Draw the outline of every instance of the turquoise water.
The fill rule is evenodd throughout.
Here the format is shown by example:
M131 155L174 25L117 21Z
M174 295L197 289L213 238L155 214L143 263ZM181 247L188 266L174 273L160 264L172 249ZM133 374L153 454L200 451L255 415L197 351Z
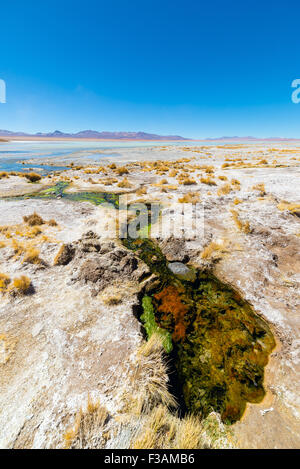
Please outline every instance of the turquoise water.
M89 158L93 161L99 161L103 158L109 157L117 155L117 149L169 146L181 147L186 146L204 146L227 145L237 144L237 142L218 142L188 141L12 141L10 142L0 142L0 170L5 171L23 171L27 169L26 165L21 164L20 162L27 159L36 158L51 158L69 156ZM57 170L64 169L64 167L56 166L42 166L34 164L28 167L41 168L45 173ZM105 150L104 154L98 153L94 154L91 152ZM108 154L107 150L112 150Z
M22 164L22 161L33 158L50 158L71 156L88 158L95 162L99 161L103 158L114 156L118 154L114 150L123 148L142 147L169 145L178 145L183 146L186 142L163 142L159 141L143 142L131 142L107 141L29 141L12 141L0 143L0 171L27 171L31 168L40 168L42 174L64 169L66 168L62 166L49 166L34 164ZM105 150L104 154L98 153L94 154L91 152ZM109 149L113 150L108 153Z
M61 166L53 166L33 164L21 164L20 160L4 158L1 158L1 152L0 154L0 171L10 172L11 171L19 172L38 171L38 173L44 175L56 171L60 171L68 168L67 167Z

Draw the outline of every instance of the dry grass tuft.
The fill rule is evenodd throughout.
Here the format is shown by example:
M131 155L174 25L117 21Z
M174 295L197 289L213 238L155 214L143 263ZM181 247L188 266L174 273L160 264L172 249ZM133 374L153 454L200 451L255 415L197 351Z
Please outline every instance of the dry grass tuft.
M208 166L205 170L206 173L209 174L213 174L214 172L214 167L212 166Z
M24 275L20 276L22 277L16 278L14 279L11 285L10 291L11 290L19 294L26 294L30 288L31 286L31 282L30 278Z
M181 178L178 180L179 184L188 185L193 185L198 183L194 180L194 179L186 177L182 178Z
M249 221L243 222L240 220L238 212L236 210L232 209L230 211L233 217L235 223L239 230L245 233L245 234L249 234L251 230L250 227Z
M231 184L234 186L240 186L241 184L242 183L238 180L233 178L231 181Z
M188 193L183 195L182 197L178 198L178 202L181 203L190 203L195 204L200 202L200 197L198 192L188 192Z
M233 202L235 204L233 205L238 205L238 204L242 203L242 200L241 200L237 198L235 198Z
M23 236L25 236L29 238L34 238L42 233L42 232L39 226L34 226L30 229L26 230L26 232L21 234Z
M280 211L284 211L286 210L292 213L299 212L300 208L300 204L294 203L284 202L282 202L278 204L277 207Z
M138 190L137 188L136 195L142 196L140 195L145 195L147 192L147 190L145 186L142 187L141 186Z
M38 174L34 172L30 172L32 173L26 173L25 172L24 177L29 180L28 181L33 183L38 181L41 180L41 176Z
M165 359L164 350L162 339L159 334L154 333L147 342L142 345L138 351L136 365L133 373L131 377L132 381L132 390L124 395L125 405L127 410L136 415L147 414L155 407L160 404L170 408L176 406L176 402L174 398L170 393L168 387L168 366Z
M17 239L13 239L12 242L12 248L16 257L20 257L26 251L26 247L24 243L21 242L16 240Z
M213 257L215 257L216 253L225 252L227 252L227 248L226 250L223 240L222 242L216 242L212 241L205 247L201 254L201 258L204 259L209 259Z
M127 168L125 167L119 167L116 169L116 173L120 176L122 176L126 174L129 174L129 172Z
M22 262L34 264L39 264L42 262L39 256L40 255L40 251L36 248L32 247L29 247L26 251Z
M169 172L168 176L171 177L176 177L178 173L178 171L174 169L171 169Z
M213 186L217 185L215 181L210 177L201 177L200 180L201 183Z
M231 184L227 183L225 184L218 189L217 194L219 196L221 196L229 194L232 190Z
M9 285L11 280L9 276L5 274L1 273L0 274L0 291L5 292L7 289L8 285Z
M9 177L8 173L4 171L3 171L1 172L0 173L0 179L7 178Z
M54 227L54 226L58 226L57 222L53 219L50 219L47 223L48 225Z
M260 196L262 196L262 198L265 194L266 196L266 192L264 183L260 183L255 185L251 188L254 190L256 190L260 192Z
M28 224L30 226L37 226L41 225L45 223L41 216L34 212L34 213L28 216L24 216L23 218L24 222Z
M125 176L124 179L117 184L118 187L123 188L131 188L132 186L132 185Z
M99 402L93 403L88 396L87 408L84 412L82 409L76 414L74 425L66 431L67 432L63 435L64 445L65 449L95 449L103 447L103 434L109 419L109 415L107 409L101 406Z
M166 407L160 405L152 410L151 414L144 419L143 425L139 432L132 438L131 445L131 449L168 449L172 450L181 449L205 449L223 447L228 445L226 439L227 435L225 430L218 420L217 416L211 415L204 421L201 422L197 416L188 415L181 419L176 416L171 414Z

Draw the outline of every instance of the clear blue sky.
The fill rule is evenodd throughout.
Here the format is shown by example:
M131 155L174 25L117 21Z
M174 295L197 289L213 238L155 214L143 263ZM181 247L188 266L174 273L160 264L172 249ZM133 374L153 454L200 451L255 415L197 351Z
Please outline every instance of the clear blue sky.
M165 134L178 134L190 137L208 137L226 135L243 135L300 137L300 105L291 103L292 80L300 77L300 2L295 0L268 1L246 0L223 1L159 0L84 0L6 1L1 2L0 47L0 77L7 83L7 104L0 104L0 129L35 131L76 131L85 129L143 131Z

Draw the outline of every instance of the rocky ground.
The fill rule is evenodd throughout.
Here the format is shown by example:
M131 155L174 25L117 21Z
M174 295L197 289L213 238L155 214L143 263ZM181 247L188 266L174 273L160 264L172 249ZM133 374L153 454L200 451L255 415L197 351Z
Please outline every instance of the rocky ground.
M63 447L66 443L64 435L78 417L80 408L94 411L92 402L100 402L110 419L96 444L93 436L85 446L124 447L146 445L133 437L142 427L141 418L128 411L128 395L135 394L138 380L135 374L141 359L139 351L144 345L143 331L136 317L140 299L139 293L151 279L148 267L131 252L106 228L114 210L86 202L57 198L53 199L23 198L19 200L1 198L0 203L0 380L0 447L29 448ZM202 269L209 269L222 281L234 287L269 324L277 344L265 371L266 398L259 404L249 404L241 421L233 425L228 435L220 423L218 443L210 441L208 432L201 433L208 447L279 448L295 448L300 446L299 333L300 232L299 217L300 203L299 186L300 148L286 144L258 145L158 147L119 149L96 161L82 155L68 158L54 158L45 164L70 165L70 169L32 183L17 175L1 175L0 193L2 197L35 192L61 181L69 182L67 193L82 191L126 193L129 201L150 202L158 201L163 205L162 218L176 223L182 203L198 203L204 211L204 227L197 235L177 239L172 236L157 241L168 260L180 262ZM138 388L147 389L149 377L153 371L148 359L145 375ZM36 212L43 220L32 224L29 216ZM22 275L29 279L29 286L17 281ZM166 371L161 363L161 380L167 381ZM152 402L151 392L142 399ZM161 396L155 402L165 405ZM75 440L69 431L68 442Z

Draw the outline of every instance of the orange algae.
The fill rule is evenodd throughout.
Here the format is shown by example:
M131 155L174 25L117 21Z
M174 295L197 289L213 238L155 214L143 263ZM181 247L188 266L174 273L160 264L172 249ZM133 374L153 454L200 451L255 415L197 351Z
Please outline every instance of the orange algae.
M175 342L179 342L180 340L184 339L186 333L186 329L185 316L189 308L187 305L182 302L178 289L174 285L169 285L160 292L153 296L160 303L156 310L160 313L163 313L162 322L168 320L168 316L171 315L173 319L174 323L174 329L172 334L172 338Z

